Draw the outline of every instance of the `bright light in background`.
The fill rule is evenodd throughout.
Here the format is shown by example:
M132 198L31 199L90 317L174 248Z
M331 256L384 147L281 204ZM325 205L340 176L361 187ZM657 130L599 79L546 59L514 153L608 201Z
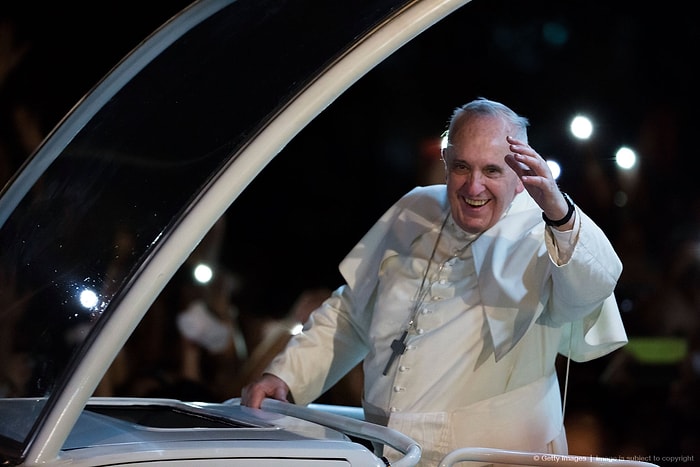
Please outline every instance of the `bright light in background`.
M547 164L549 167L552 173L554 179L558 179L561 174L561 168L559 164L555 161L551 160L546 160Z
M201 284L206 284L212 279L213 275L213 271L211 267L205 264L198 264L195 268L193 273L195 280Z
M79 299L82 306L86 308L91 309L95 307L98 303L98 297L96 293L92 290L89 289L85 289L81 291Z
M593 130L593 126L591 120L587 117L579 115L572 120L570 126L570 130L574 137L581 139L588 139L591 137Z
M628 170L632 168L636 165L636 153L631 149L627 147L620 147L616 153L615 159L617 166L623 169Z

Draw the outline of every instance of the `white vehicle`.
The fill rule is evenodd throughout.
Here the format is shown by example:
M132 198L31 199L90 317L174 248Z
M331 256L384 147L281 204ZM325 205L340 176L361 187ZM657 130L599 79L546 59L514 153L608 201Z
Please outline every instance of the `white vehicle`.
M363 75L418 34L462 6L469 0L354 0L350 2L274 2L255 0L200 0L162 26L115 67L61 122L5 188L0 199L0 272L2 291L0 327L11 330L0 360L4 367L16 364L24 371L21 385L4 389L0 403L0 464L26 466L195 465L220 466L385 466L385 462L368 447L369 441L391 445L406 456L394 465L414 466L420 459L420 446L403 434L358 420L351 408L318 405L305 408L267 400L260 411L240 406L235 399L220 404L149 398L92 397L115 357L168 282L216 222L267 164L311 121ZM444 465L470 458L521 461L516 453L481 451L456 452ZM127 231L131 243L121 255L120 233Z

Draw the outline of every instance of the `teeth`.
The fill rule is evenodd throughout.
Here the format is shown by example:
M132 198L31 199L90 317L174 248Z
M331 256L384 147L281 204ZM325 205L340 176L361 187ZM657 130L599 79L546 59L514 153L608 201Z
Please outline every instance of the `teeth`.
M487 200L480 200L470 199L464 198L465 202L471 206L477 207L485 205L487 202Z

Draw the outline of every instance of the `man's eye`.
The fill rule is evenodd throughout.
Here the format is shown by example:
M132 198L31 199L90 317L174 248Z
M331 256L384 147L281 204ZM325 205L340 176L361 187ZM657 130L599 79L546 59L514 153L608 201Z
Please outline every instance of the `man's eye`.
M498 168L494 167L490 167L485 170L486 175L490 177L495 177L501 175L502 171Z
M459 163L453 163L452 166L452 172L461 175L467 174L469 172L469 168L467 165Z

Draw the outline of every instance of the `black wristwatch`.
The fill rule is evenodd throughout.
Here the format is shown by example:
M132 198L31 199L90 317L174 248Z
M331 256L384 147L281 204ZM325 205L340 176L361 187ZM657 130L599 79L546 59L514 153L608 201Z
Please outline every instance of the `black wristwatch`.
M546 225L550 226L557 227L561 226L567 223L571 218L574 212L574 205L570 197L566 193L562 192L564 198L568 205L568 210L566 214L562 219L558 220L554 220L550 219L546 216L544 212L542 213L542 217Z

